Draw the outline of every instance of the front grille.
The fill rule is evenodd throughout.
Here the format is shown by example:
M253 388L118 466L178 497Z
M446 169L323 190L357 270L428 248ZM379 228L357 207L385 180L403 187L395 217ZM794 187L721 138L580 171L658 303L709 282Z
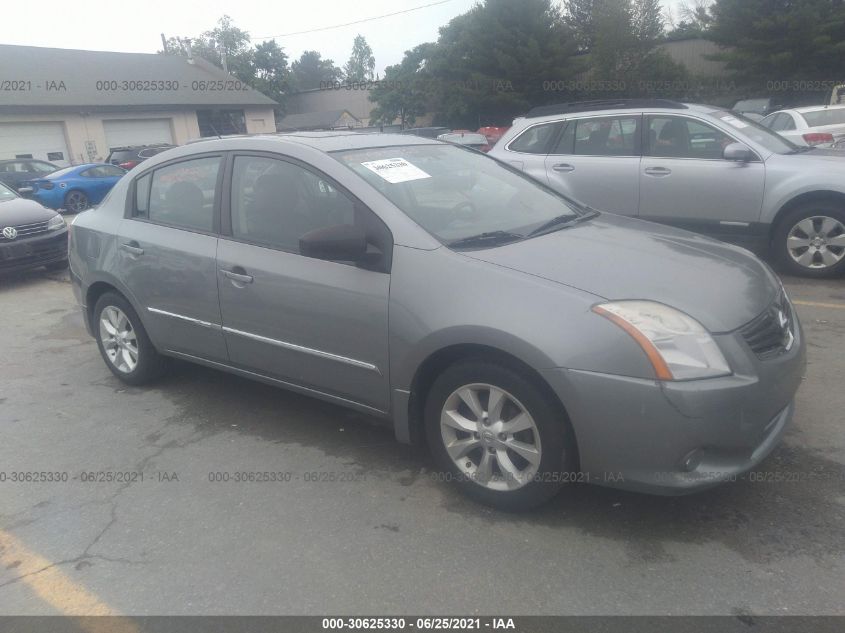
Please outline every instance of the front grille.
M790 349L794 341L794 318L792 310L786 296L782 294L766 311L741 329L741 334L753 352L761 359L768 359L779 355Z
M49 220L41 222L17 225L13 225L17 232L15 239L23 238L47 232ZM10 242L15 240L7 240L2 234L2 230L6 226L0 226L0 241Z

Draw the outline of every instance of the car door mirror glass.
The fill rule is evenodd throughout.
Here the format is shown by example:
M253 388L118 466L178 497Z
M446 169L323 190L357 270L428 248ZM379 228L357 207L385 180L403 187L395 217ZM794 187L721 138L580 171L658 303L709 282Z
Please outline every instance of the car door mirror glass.
M326 260L358 262L365 258L367 251L367 241L365 232L358 226L346 224L340 224L313 230L300 237L299 242L300 253L305 256Z
M755 156L751 149L741 143L731 143L724 148L724 159L737 162L750 162L754 160Z

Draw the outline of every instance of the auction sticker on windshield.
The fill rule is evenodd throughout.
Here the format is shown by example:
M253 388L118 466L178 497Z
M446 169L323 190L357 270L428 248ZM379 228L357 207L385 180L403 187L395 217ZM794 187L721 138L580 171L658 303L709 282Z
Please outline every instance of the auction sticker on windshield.
M422 170L402 158L391 158L360 163L365 167L378 175L390 183L394 184L421 179L430 178L431 176Z

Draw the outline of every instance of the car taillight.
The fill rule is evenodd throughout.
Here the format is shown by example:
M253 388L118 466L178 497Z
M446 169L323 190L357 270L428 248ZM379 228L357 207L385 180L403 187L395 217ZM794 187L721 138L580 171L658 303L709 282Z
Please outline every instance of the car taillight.
M808 145L813 146L821 144L830 143L834 143L834 138L832 134L828 133L808 133L803 135L803 138Z
M130 170L131 169L139 163L141 161L127 161L122 163L121 164L120 162L118 166L126 170Z
M39 181L37 184L38 188L41 189L50 190L54 188L54 184L52 182L48 181L44 180L46 181Z

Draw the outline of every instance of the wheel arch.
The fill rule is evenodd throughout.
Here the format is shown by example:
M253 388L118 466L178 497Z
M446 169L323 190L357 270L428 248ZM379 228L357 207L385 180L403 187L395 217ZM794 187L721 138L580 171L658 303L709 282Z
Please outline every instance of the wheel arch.
M574 461L576 468L580 467L577 438L566 407L550 385L536 369L516 356L499 348L477 343L461 343L446 346L432 352L420 363L411 381L407 415L411 442L416 445L425 445L424 418L425 401L437 376L448 367L460 361L469 360L484 360L499 363L529 378L554 407L560 412L564 425L564 431L570 435L575 451Z
M805 192L793 197L781 206L770 225L769 236L769 247L773 245L775 237L784 220L790 213L806 204L817 202L833 202L838 203L842 206L842 210L845 211L845 193L833 190L817 190L815 191Z
M109 291L114 292L124 298L130 304L143 322L142 313L139 309L138 305L134 298L117 280L110 277L99 277L90 283L85 290L85 315L86 321L92 333L95 331L94 314L93 314L96 303L102 295Z

